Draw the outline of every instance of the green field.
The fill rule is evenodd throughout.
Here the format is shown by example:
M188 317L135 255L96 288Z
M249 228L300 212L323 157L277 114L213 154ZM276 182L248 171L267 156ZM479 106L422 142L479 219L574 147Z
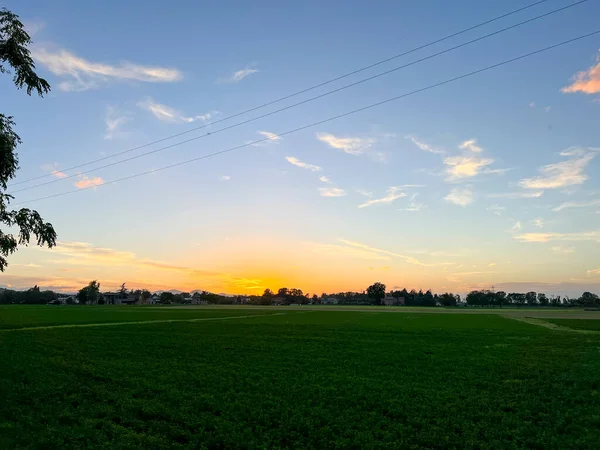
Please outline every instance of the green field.
M0 309L0 340L2 379L0 386L0 448L447 448L596 448L600 438L600 336L552 330L495 315L320 311L288 311L276 309L180 309L65 307L8 307ZM33 329L14 329L49 325L188 319L212 319L207 321L134 324L110 326Z
M561 326L575 329L584 330L600 331L600 320L596 319L544 319L547 321L555 324Z

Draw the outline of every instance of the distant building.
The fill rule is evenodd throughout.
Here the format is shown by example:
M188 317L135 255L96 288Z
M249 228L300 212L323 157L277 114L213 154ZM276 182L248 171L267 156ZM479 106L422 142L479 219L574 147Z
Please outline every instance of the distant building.
M405 301L404 297L393 297L390 293L386 293L384 298L382 302L383 305L388 306L401 306L405 305Z

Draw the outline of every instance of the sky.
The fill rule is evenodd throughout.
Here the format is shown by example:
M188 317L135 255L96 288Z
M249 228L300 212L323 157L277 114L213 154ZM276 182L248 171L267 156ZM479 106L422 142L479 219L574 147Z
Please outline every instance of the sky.
M200 290L238 294L259 294L266 288L295 287L309 293L359 291L379 280L390 290L404 288L464 293L474 288L579 295L585 290L600 292L600 34L595 36L315 126L303 127L597 30L600 4L590 1L301 105L296 103L444 50L574 2L551 0L463 34L291 98L233 118L228 117L335 78L522 7L534 1L481 2L476 0L401 2L212 2L180 1L168 9L161 1L100 2L9 0L5 6L19 15L34 40L30 48L39 74L48 80L53 90L43 99L13 89L10 76L0 77L3 113L12 114L23 143L18 148L21 169L7 192L14 194L13 206L35 208L59 233L56 248L23 247L9 258L9 268L0 275L0 286L22 289L35 285L71 293L96 278L107 291L125 282L129 288ZM99 167L156 150L150 154L107 167ZM157 169L197 158L201 159L163 170Z

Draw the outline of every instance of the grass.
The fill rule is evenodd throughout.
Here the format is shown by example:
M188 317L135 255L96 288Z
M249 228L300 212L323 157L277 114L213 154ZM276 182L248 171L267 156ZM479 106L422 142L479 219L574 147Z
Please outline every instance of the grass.
M515 448L594 448L600 440L600 378L599 337L554 331L493 315L402 314L322 311L305 313L290 311L284 315L260 316L246 319L126 325L111 327L0 331L1 366L3 377L0 389L0 448L418 448ZM22 326L39 323L46 310L55 319L53 310L42 309L35 319L1 321ZM152 318L174 313L172 309L151 310ZM214 310L181 311L213 318ZM146 314L145 308L129 308L132 314ZM64 319L82 321L82 317L64 315ZM271 311L255 310L260 315Z
M221 317L242 315L265 314L265 311L248 309L192 309L176 308L112 306L55 306L45 305L43 306L0 306L0 330L29 327L50 326L68 324L84 324L107 323L130 322L160 320L185 320L212 317Z
M586 330L600 331L600 319L544 319L545 321L553 323L557 325L575 329Z

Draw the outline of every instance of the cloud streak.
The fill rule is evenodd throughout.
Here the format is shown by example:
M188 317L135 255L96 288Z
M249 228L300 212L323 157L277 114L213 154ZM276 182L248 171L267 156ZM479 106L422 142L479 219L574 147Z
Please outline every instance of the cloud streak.
M329 187L331 188L319 188L319 192L321 196L326 197L341 197L346 195L346 193L343 189L334 187Z
M36 62L42 65L56 76L67 79L58 85L59 89L66 91L82 91L97 88L111 81L136 81L154 83L176 82L183 79L183 74L178 69L155 66L146 66L124 61L117 65L112 65L104 63L92 62L63 49L54 52L42 47L32 49L32 56Z
M317 172L318 172L323 170L321 166L309 164L301 161L298 159L294 157L289 156L285 158L287 159L286 160L293 165L310 171Z
M595 156L595 153L588 152L579 157L574 157L568 160L557 163L545 165L540 168L541 175L536 177L526 178L520 181L519 185L527 189L553 189L582 184L589 178L584 172L585 168L592 160ZM569 151L560 154L564 156L579 155L582 153L575 153L573 149Z
M528 242L543 243L553 241L593 241L600 242L600 229L595 231L568 233L558 233L554 232L542 233L527 233L518 235L514 237L517 240L523 242Z
M337 149L342 150L346 153L356 156L362 154L368 150L376 141L375 139L368 139L356 137L341 137L326 133L317 133L317 139L320 141L325 143L331 147Z
M387 189L387 193L384 197L376 199L371 199L359 205L358 208L363 208L379 204L389 204L400 198L408 196L406 194L400 191L400 187L396 186L392 186Z
M553 209L554 212L558 212L564 210L564 209L577 208L584 208L589 207L600 206L600 199L596 200L595 200L583 202L566 202L561 204Z
M58 169L58 163L55 162L51 164L45 164L41 166L41 169L47 172L48 172L55 177L60 179L68 177L68 174L65 173L59 170Z
M593 94L600 93L600 53L597 58L597 64L592 66L585 70L577 73L572 77L573 83L561 89L562 93L571 93L580 92L586 94Z
M77 188L78 189L84 189L99 186L103 184L104 184L104 180L100 177L97 177L89 178L86 176L81 176L79 180L74 183L74 184Z
M444 199L448 202L459 206L463 206L463 207L467 206L473 202L473 194L471 188L453 188L450 192Z
M444 154L445 152L444 150L435 148L421 141L416 137L412 135L406 135L405 138L413 142L413 144L423 151L436 154Z
M166 105L155 102L152 98L149 97L144 100L137 103L138 107L151 113L156 118L161 121L169 123L192 123L199 120L203 121L207 121L211 119L215 113L215 112L194 116L187 116L176 109Z
M237 83L241 81L245 78L251 75L259 72L260 70L249 67L245 68L237 71L227 77L217 79L217 83Z
M115 107L111 106L107 106L106 112L105 123L105 132L104 139L108 140L112 140L119 136L123 135L123 132L119 129L125 124L132 119L128 116L120 113Z

